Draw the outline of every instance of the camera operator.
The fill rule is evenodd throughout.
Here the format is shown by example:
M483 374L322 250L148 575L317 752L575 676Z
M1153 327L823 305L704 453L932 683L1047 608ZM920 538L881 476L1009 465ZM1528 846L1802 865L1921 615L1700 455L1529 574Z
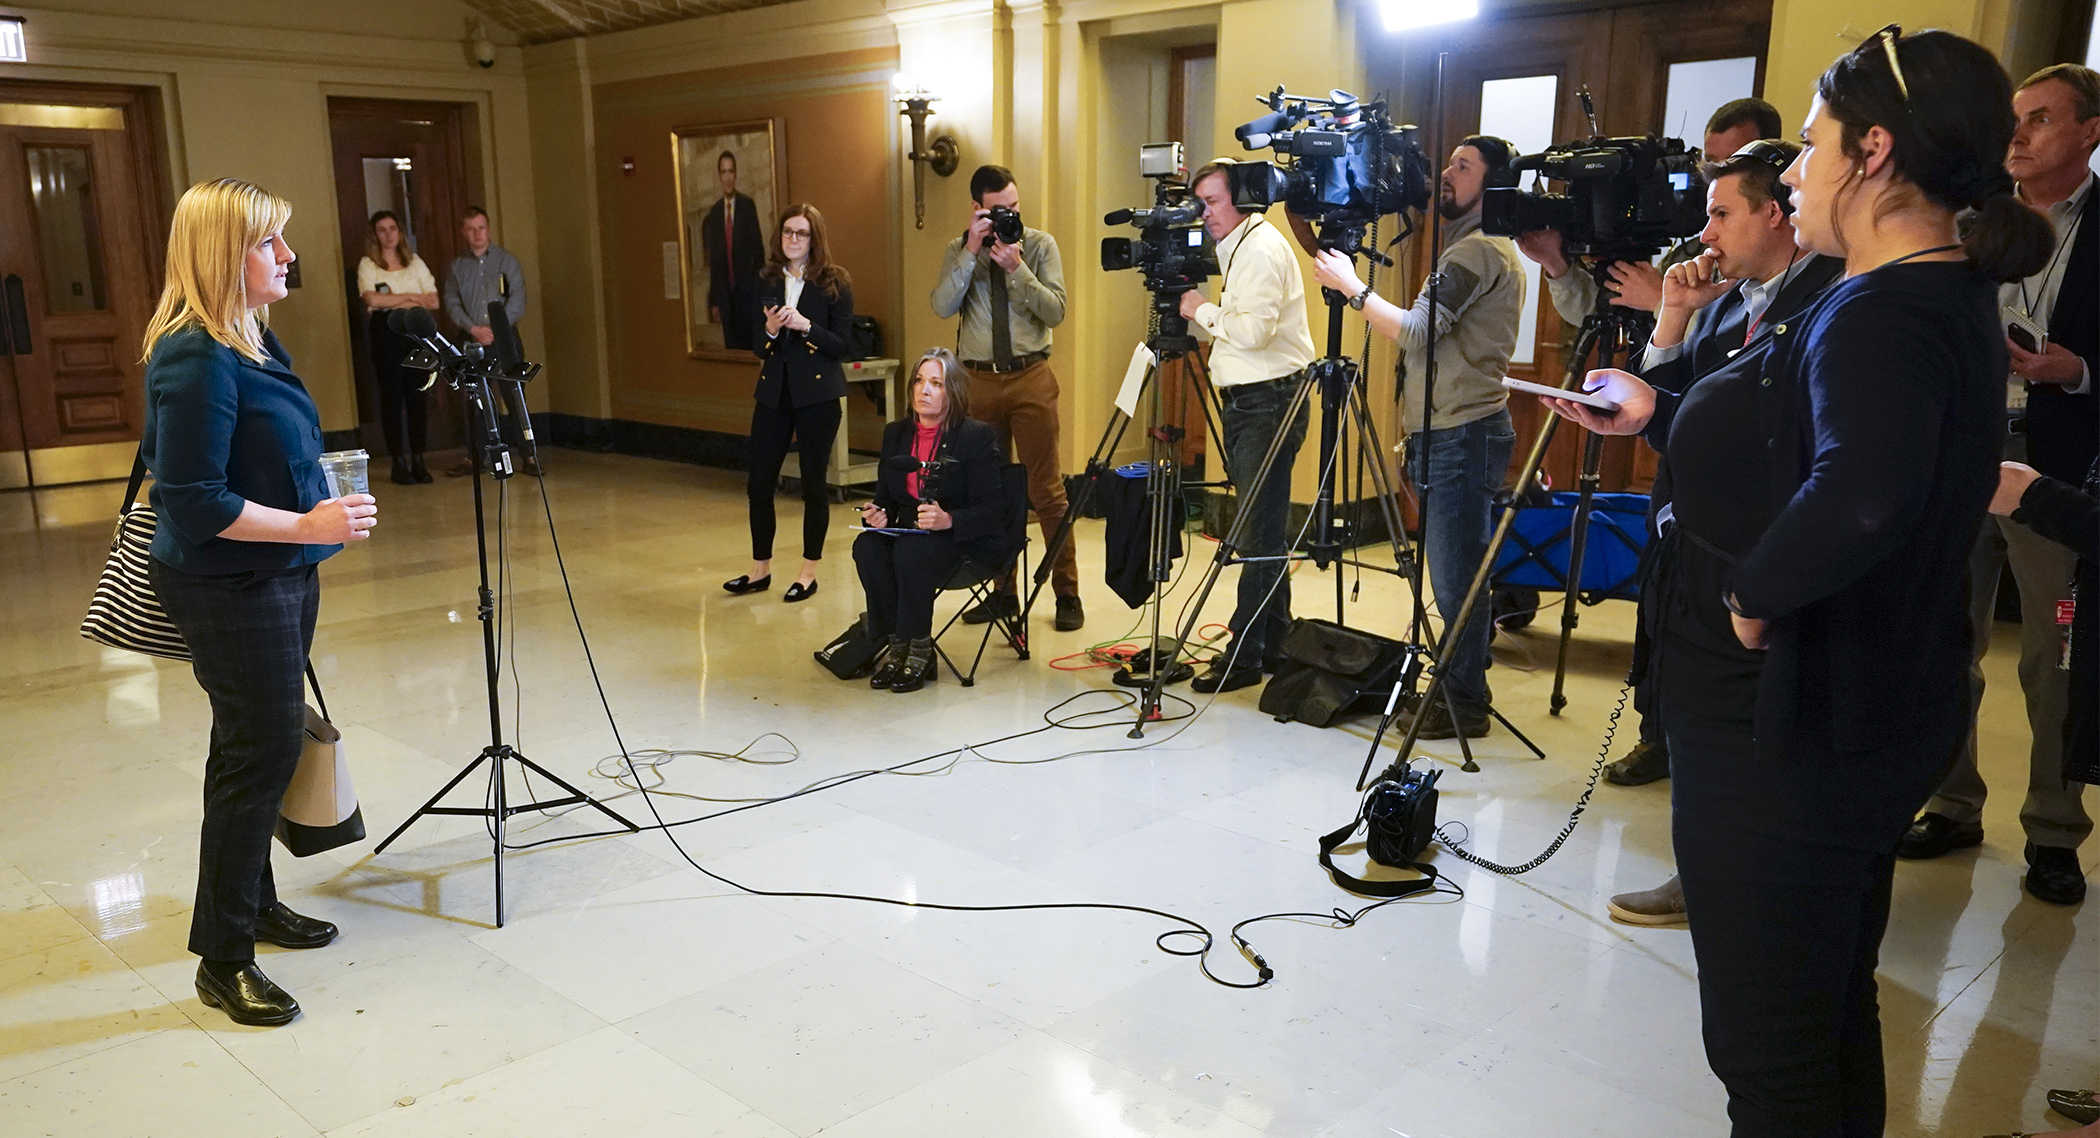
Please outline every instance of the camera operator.
M1254 561L1240 566L1237 603L1229 624L1234 640L1191 683L1197 693L1230 691L1256 684L1279 664L1283 637L1290 622L1290 585L1285 561L1292 469L1309 427L1310 400L1300 404L1291 420L1284 420L1306 368L1315 358L1301 269L1290 241L1258 212L1243 212L1234 206L1226 170L1230 160L1206 164L1191 180L1191 191L1203 206L1203 226L1215 243L1222 272L1218 301L1211 304L1197 288L1182 294L1179 311L1211 338L1210 377L1220 401L1225 465L1242 509L1249 512L1241 555L1277 559ZM1265 484L1254 484L1264 458L1279 434L1284 440Z
M1620 406L1609 415L1561 398L1548 404L1594 431L1646 434L1671 448L1676 541L1662 701L1673 761L1672 826L1697 962L1707 1057L1727 1089L1735 1138L1883 1133L1887 1103L1874 969L1889 914L1896 846L1968 731L1967 561L1975 530L1998 485L1996 414L2006 357L1995 282L2018 281L2043 268L2052 245L2048 223L2019 201L2001 165L2015 132L2009 81L1987 49L1945 31L1904 36L1892 25L1831 66L1818 82L1802 154L1787 171L1800 245L1845 260L1847 274L1798 319L1775 326L1753 382L1708 375L1681 398L1621 371L1592 372L1588 385ZM1763 661L1726 647L1721 628ZM1955 225L1963 209L1977 211L1965 235Z
M1659 318L1639 368L1642 379L1656 388L1683 396L1697 384L1712 383L1714 399L1739 399L1742 413L1706 420L1745 433L1762 420L1751 386L1772 337L1758 335L1796 317L1843 271L1843 260L1801 250L1780 174L1801 152L1798 144L1770 139L1752 142L1724 160L1705 164L1708 223L1696 239L1705 252L1666 271ZM1739 646L1725 622L1710 622L1706 639L1690 649L1682 646L1697 624L1672 627L1673 589L1683 584L1670 576L1681 536L1669 525L1659 525L1661 540L1642 586L1641 628L1646 638L1644 674L1637 678L1643 705L1642 730L1661 736L1663 717L1653 703L1662 684L1664 657L1686 651L1709 652L1754 672L1761 662L1757 654ZM1634 925L1672 925L1686 919L1681 884L1675 876L1658 888L1612 896L1608 907L1615 918ZM1651 517L1672 518L1670 455L1663 454L1651 492ZM1667 775L1667 751L1659 741L1654 749ZM1701 316L1699 334L1685 336L1695 314ZM1658 430L1650 436L1660 451L1666 436ZM1672 634L1665 640L1655 634L1665 628Z
M918 690L937 675L938 662L932 638L933 605L938 590L964 556L990 562L1001 524L1000 463L996 436L990 426L969 417L972 382L950 351L937 347L921 356L907 388L912 415L889 424L883 436L878 487L873 499L859 508L866 531L858 534L852 551L866 599L868 629L887 643L870 679L871 687L902 693ZM872 532L885 529L906 530L901 533Z
M1502 380L1515 347L1526 282L1511 241L1480 232L1481 204L1489 183L1510 184L1514 149L1503 139L1475 135L1460 142L1442 174L1438 209L1447 226L1438 272L1443 278L1433 316L1427 284L1410 309L1402 310L1361 284L1347 255L1333 249L1317 254L1315 276L1320 284L1348 298L1375 330L1402 345L1406 375L1423 376L1426 345L1434 335L1438 367L1431 422L1423 425L1421 397L1403 395L1410 477L1427 493L1425 551L1438 609L1448 620L1458 612L1473 575L1489 548L1491 500L1503 487L1515 439ZM1459 721L1443 703L1425 710L1418 739L1476 738L1488 733L1490 694L1486 680L1492 624L1487 612L1477 610L1462 630L1445 632L1458 645L1443 683Z
M2100 139L2100 74L2076 64L2060 64L2037 72L2023 83L2012 102L2020 123L2006 161L2022 201L2048 219L2057 236L2053 256L2041 273L2001 288L2000 303L2048 336L2046 345L2008 340L2011 367L2002 458L2075 486L2093 462L2100 425L2092 383L2100 318L2100 224L2089 162ZM2093 827L2081 800L2082 786L2062 778L2061 728L2066 716L2067 687L2058 606L2071 598L2072 554L2015 518L1992 518L1982 527L1972 558L1973 704L1980 708L1984 685L1981 659L1989 645L1998 579L2009 562L2017 583L2021 610L2020 676L2031 733L2028 788L2020 816L2026 839L2026 892L2042 901L2070 905L2081 901L2087 889L2076 851ZM1978 765L1973 730L1952 770L1904 839L1902 857L1931 858L1982 842L1981 816L1987 789Z
M972 379L971 415L995 428L1003 452L1015 456L1027 468L1030 500L1046 544L1053 540L1068 509L1059 455L1058 381L1050 366L1052 330L1066 318L1066 297L1059 249L1051 234L1021 225L1018 213L1020 192L1009 169L986 164L972 174L969 190L978 207L967 231L949 244L930 302L942 320L961 315L957 350ZM1051 583L1056 599L1055 629L1069 632L1083 627L1084 613L1079 594L1074 540L1067 540L1054 554ZM1020 613L1015 581L1004 577L992 597L962 614L965 623L980 624ZM1007 233L995 233L995 220L1011 227Z
M1590 274L1570 271L1573 266L1563 254L1561 233L1551 228L1520 235L1516 246L1525 257L1539 264L1556 311L1568 322L1577 323L1595 307L1597 284ZM1754 140L1780 137L1783 132L1777 109L1763 99L1743 98L1722 105L1708 120L1701 150L1708 159L1734 154ZM1694 238L1681 243L1666 254L1659 266L1637 262L1615 262L1608 268L1615 294L1611 304L1653 313L1662 301L1664 271L1701 253L1703 245Z

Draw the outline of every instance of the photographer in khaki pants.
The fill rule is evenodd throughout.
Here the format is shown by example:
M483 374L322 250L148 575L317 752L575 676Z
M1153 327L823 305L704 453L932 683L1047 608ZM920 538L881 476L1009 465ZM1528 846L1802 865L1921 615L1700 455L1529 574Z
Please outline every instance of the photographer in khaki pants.
M971 378L971 417L994 427L1004 452L1017 458L1027 469L1030 501L1046 543L1054 539L1068 509L1059 458L1058 381L1049 364L1053 329L1065 319L1066 299L1059 249L1050 234L1023 226L1018 242L1004 241L994 229L993 211L1018 211L1019 190L1009 169L987 164L974 171L969 188L978 208L968 230L950 243L930 301L943 320L961 314L957 351ZM1068 539L1054 554L1051 583L1056 599L1055 629L1068 632L1084 626L1073 541ZM1015 580L1008 576L989 599L962 615L966 623L979 624L1020 612Z

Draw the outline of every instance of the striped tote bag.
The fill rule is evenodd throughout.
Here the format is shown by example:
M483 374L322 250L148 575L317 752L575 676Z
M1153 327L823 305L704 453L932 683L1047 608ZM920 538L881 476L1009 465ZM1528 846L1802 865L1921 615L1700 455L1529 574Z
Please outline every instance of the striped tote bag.
M108 557L80 629L82 636L103 645L181 661L191 659L187 645L159 602L148 577L148 563L157 520L151 507L135 502L146 470L141 449L125 494Z

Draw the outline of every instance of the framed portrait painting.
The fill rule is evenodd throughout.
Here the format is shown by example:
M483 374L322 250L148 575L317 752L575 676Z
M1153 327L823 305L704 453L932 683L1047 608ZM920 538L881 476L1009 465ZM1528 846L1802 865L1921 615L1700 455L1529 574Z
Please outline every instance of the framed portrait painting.
M759 274L765 263L772 224L783 199L778 132L774 120L757 121L676 128L672 133L688 354L704 358L750 359L753 328L761 321Z

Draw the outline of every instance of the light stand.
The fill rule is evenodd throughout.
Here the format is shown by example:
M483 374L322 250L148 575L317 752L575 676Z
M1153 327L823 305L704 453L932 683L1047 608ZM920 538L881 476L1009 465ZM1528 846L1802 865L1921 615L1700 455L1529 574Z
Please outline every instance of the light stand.
M407 367L440 369L466 402L470 454L474 461L473 496L478 565L477 616L481 623L491 743L376 847L374 854L382 853L416 821L426 815L478 816L488 819L493 845L495 926L505 924L504 861L506 820L515 814L581 804L597 809L629 832L639 832L638 826L507 744L503 738L494 592L491 587L483 480L486 471L502 486L514 473L510 447L503 441L491 383L506 384L510 404L527 424L521 435L528 449L533 446L525 410L523 383L539 373L540 364L524 364L502 367L437 350L443 339L425 339L427 347L410 356ZM568 793L562 798L512 805L506 793L506 762L516 762L522 771L539 775ZM486 761L490 788L481 807L448 807L437 804Z

